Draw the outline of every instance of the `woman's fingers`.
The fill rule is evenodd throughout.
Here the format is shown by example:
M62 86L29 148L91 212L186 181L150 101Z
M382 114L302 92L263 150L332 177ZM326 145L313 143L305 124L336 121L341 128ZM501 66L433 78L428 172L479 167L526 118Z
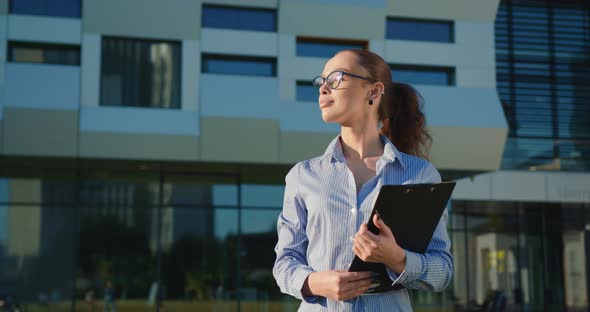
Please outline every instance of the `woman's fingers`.
M346 272L342 271L341 278L346 282L350 282L359 280L363 280L372 277L373 273L369 271L353 272Z
M337 300L342 300L342 301L351 299L359 296L366 292L371 286L371 284L358 288L355 288L347 291L343 291L339 296L340 299Z
M359 241L358 242L367 247L376 248L377 246L376 237L372 237L365 235L356 235L355 238L355 242Z
M358 256L364 261L371 255L374 254L374 251L378 246L376 242L372 241L366 237L362 235L357 235L354 241L353 250L354 253Z
M344 283L340 288L337 295L337 300L347 300L358 296L364 293L369 289L370 289L373 283L371 278L366 278L368 279L359 280L352 282Z

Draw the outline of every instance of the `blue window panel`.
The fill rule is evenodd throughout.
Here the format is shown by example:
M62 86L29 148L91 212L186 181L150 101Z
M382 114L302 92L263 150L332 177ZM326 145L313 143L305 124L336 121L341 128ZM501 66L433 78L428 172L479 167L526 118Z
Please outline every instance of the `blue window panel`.
M296 101L317 102L318 100L318 95L314 92L313 87L311 82L299 81L297 81L296 86Z
M336 53L342 50L349 49L365 49L367 44L361 43L335 43L301 40L297 40L296 51L296 56L315 57L320 57L329 58L333 57Z
M181 81L181 47L180 42L170 42L107 37L103 37L101 55L101 85L100 106L135 106L173 109L180 109Z
M400 66L392 65L391 70L393 81L398 82L402 82L410 84L440 85L454 85L454 70L451 68L443 68L412 66L408 66L404 65Z
M12 0L10 3L10 13L15 14L34 15L77 18L81 17L81 0Z
M240 8L208 5L204 5L202 12L202 26L206 28L236 29L241 30L261 31L274 32L277 30L277 25L276 10L266 9Z
M31 63L50 64L69 65L80 66L80 46L52 44L37 43L21 42L8 42L8 62L14 62Z
M403 40L426 41L435 42L453 42L454 40L453 22L447 21L436 21L412 19L391 18L386 21L386 39Z
M239 75L268 76L276 76L276 60L271 58L246 57L234 56L210 55L203 55L202 62L202 72L207 73Z

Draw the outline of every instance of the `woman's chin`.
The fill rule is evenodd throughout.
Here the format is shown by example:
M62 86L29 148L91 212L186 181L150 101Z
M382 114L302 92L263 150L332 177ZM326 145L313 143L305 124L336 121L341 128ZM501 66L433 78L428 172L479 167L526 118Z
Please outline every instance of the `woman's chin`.
M330 116L324 116L326 115L322 114L322 118L325 123L332 123L336 121L334 121L330 118L328 117Z
M321 117L325 123L336 123L338 122L336 116L325 111L322 111Z

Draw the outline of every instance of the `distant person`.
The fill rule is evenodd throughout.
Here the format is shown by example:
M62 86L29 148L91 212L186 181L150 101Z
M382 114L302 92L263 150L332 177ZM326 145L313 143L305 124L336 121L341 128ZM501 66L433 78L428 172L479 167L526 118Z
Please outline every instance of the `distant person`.
M453 260L450 250L450 241L446 228L448 213L445 209L425 253L410 252L399 246L389 227L376 216L373 221L379 229L379 235L371 234L366 225L381 185L413 183L439 183L441 179L439 172L426 158L424 150L430 140L421 106L420 97L412 87L403 83L392 82L392 75L386 62L375 53L364 50L345 50L339 52L326 63L321 74L313 80L313 87L319 95L318 101L322 119L326 122L340 124L340 134L331 142L322 156L297 163L287 174L283 208L278 220L278 242L275 248L277 256L273 270L273 275L282 292L302 300L298 311L413 311L407 288L428 291L441 291L449 285L453 274ZM391 283L402 285L402 289L368 295L363 295L372 287L371 272L346 272L355 255L364 261L385 264ZM390 209L412 209L394 206Z
M87 311L90 312L94 312L95 310L95 293L93 289L88 289L85 294L85 300L87 307Z
M115 303L115 290L111 281L107 281L104 292L104 306L103 310L104 312L108 311L112 312L116 312Z

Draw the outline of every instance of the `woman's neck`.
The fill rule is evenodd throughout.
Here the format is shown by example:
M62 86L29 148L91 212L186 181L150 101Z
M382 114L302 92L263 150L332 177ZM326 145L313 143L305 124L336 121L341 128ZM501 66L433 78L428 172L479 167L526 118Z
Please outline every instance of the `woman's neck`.
M342 150L345 157L349 160L357 160L355 159L363 160L367 158L378 157L382 155L384 146L379 133L376 127L343 127L341 129Z

